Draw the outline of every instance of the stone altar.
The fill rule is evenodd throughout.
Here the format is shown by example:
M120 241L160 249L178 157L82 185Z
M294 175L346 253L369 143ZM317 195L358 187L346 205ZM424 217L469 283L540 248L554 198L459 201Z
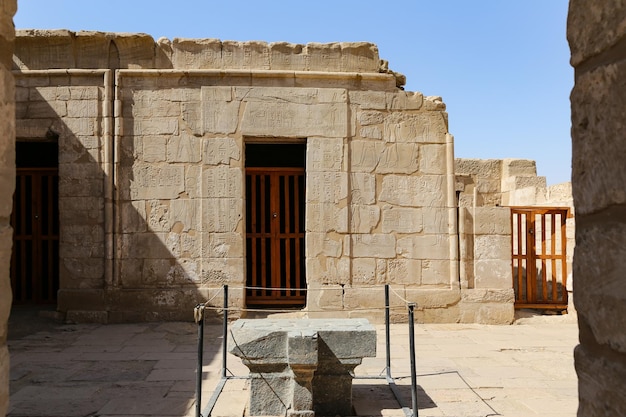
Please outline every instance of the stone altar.
M361 363L363 357L374 357L376 353L376 330L366 319L299 319L253 320L239 319L232 325L229 335L229 351L240 358L250 371L250 394L249 415L321 416L352 415L352 382L354 368Z

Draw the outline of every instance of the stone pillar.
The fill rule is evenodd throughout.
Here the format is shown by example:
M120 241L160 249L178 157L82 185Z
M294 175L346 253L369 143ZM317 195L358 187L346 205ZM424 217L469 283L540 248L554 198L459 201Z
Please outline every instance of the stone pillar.
M0 416L5 416L8 407L9 395L9 355L6 343L7 333L7 324L12 298L9 273L12 243L12 230L10 226L10 217L12 209L12 199L15 183L15 105L14 101L15 91L13 77L11 73L13 48L15 35L15 31L12 18L17 8L16 0L1 0L0 5Z
M626 397L622 391L626 380L626 244L626 139L624 135L624 122L626 118L626 4L620 0L570 0L567 35L571 51L571 63L575 69L575 85L571 95L572 125L572 181L574 202L576 210L576 248L574 256L574 300L578 314L580 343L575 350L575 362L579 384L579 417L626 415Z

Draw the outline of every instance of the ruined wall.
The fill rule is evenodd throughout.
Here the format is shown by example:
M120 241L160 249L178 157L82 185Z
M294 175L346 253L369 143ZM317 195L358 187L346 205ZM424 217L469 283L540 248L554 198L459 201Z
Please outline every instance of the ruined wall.
M0 416L5 416L8 407L9 397L9 354L6 343L7 337L7 324L11 306L12 296L9 272L12 242L12 229L10 225L10 219L12 208L12 197L15 185L15 154L14 83L11 71L11 64L15 32L12 20L17 8L16 0L7 0L0 3L0 133L0 197Z
M575 302L578 313L580 344L575 351L575 363L579 379L579 416L605 416L626 414L626 401L622 388L626 380L626 333L624 329L624 318L626 311L626 280L624 276L626 253L626 194L623 187L626 183L624 125L626 114L626 8L622 1L602 0L571 0L569 8L567 33L571 51L571 63L575 70L575 85L571 95L573 155L572 160L572 180L577 219L574 271Z
M496 301L488 315L498 322L509 313L501 303L505 300L512 303L514 298L511 269L512 233L510 207L558 207L569 208L570 214L566 221L567 244L566 242L567 288L570 294L568 312L575 313L571 295L572 289L571 279L572 261L575 243L574 238L574 214L570 182L547 187L545 177L537 176L536 163L531 160L516 159L488 160L459 158L455 160L456 187L459 211L460 255L461 287L466 301L473 300L477 308L485 308L490 300ZM546 229L550 229L549 222Z
M14 59L18 106L17 124L18 140L58 138L60 151L61 283L58 308L74 321L111 321L189 318L190 306L215 295L223 284L231 285L231 305L245 305L245 148L247 143L306 143L306 236L307 310L310 315L382 318L383 284L393 285L393 305L402 306L405 300L418 302L417 320L507 323L512 320L510 273L500 245L494 253L493 239L503 243L506 233L487 227L472 234L482 252L472 265L472 286L459 280L457 217L452 136L448 134L446 108L439 98L401 90L405 77L390 70L379 59L376 46L369 43L295 44L209 40L161 39L155 43L148 35L58 31L19 31ZM472 214L484 226L504 215L490 211Z

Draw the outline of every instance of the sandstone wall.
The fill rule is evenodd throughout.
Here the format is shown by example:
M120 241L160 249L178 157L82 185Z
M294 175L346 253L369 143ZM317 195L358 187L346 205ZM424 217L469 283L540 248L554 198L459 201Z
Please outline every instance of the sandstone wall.
M245 144L306 142L306 236L307 310L310 315L382 318L383 284L393 285L392 304L402 310L405 301L418 301L418 321L509 323L513 316L510 282L510 252L506 252L505 209L492 207L501 195L501 177L469 175L460 204L473 210L457 210L453 141L448 132L446 108L441 99L399 89L404 77L388 70L374 45L365 43L314 44L301 45L210 40L152 40L148 35L58 31L19 31L14 62L17 85L17 138L22 141L47 139L59 140L61 285L58 308L71 320L108 322L129 320L190 319L191 306L216 294L222 284L230 284L231 305L241 308L245 303ZM457 233L458 215L466 232L461 242ZM473 253L459 262L458 248ZM479 196L487 208L475 207L474 196ZM502 170L500 161L485 170Z
M575 362L579 380L579 416L605 416L626 414L626 401L622 388L626 380L626 333L624 329L624 314L626 310L626 280L624 276L626 253L626 185L624 125L626 114L626 8L622 1L604 0L570 0L567 34L571 51L571 63L575 69L575 85L571 95L573 155L572 160L572 180L577 219L574 271L575 302L578 313L580 344L575 351Z
M7 333L7 325L12 299L9 271L11 255L12 239L12 229L10 225L10 219L12 208L12 197L15 185L15 160L14 83L11 71L11 62L15 32L12 20L17 8L16 0L8 0L0 2L0 132L3 132L0 136L0 416L5 416L8 407L9 395L9 354L6 343Z
M514 298L510 273L504 272L511 269L511 239L512 235L510 207L564 207L570 209L570 217L566 219L567 252L567 288L570 293L568 312L575 313L571 295L572 289L571 281L572 259L574 251L574 214L570 183L566 183L547 187L545 177L537 176L536 164L533 160L512 159L492 160L470 159L455 159L456 187L459 209L460 257L460 281L464 299L468 309L471 304L476 308L488 308L491 302L496 302L490 307L496 310L482 316L500 322L504 316L512 317L512 310L504 310L503 301L512 303ZM549 222L546 227L550 228Z

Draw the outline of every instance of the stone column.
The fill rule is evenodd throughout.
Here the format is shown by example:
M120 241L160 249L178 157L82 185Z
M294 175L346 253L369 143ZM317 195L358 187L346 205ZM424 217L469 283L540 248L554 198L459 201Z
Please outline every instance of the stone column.
M9 355L6 343L8 318L10 311L12 296L9 273L12 243L12 229L10 225L10 217L12 209L12 200L15 184L15 105L14 100L15 94L14 81L11 73L13 48L15 35L15 31L12 19L17 9L16 0L1 0L0 5L0 416L5 416L8 407L9 393Z
M626 139L624 135L626 116L626 4L620 0L570 0L567 35L571 51L571 63L575 69L575 85L571 95L572 125L572 181L574 202L576 211L576 244L573 273L575 291L574 300L578 314L580 343L575 350L575 362L579 384L579 417L626 415L626 397L622 391L626 381L626 246Z

